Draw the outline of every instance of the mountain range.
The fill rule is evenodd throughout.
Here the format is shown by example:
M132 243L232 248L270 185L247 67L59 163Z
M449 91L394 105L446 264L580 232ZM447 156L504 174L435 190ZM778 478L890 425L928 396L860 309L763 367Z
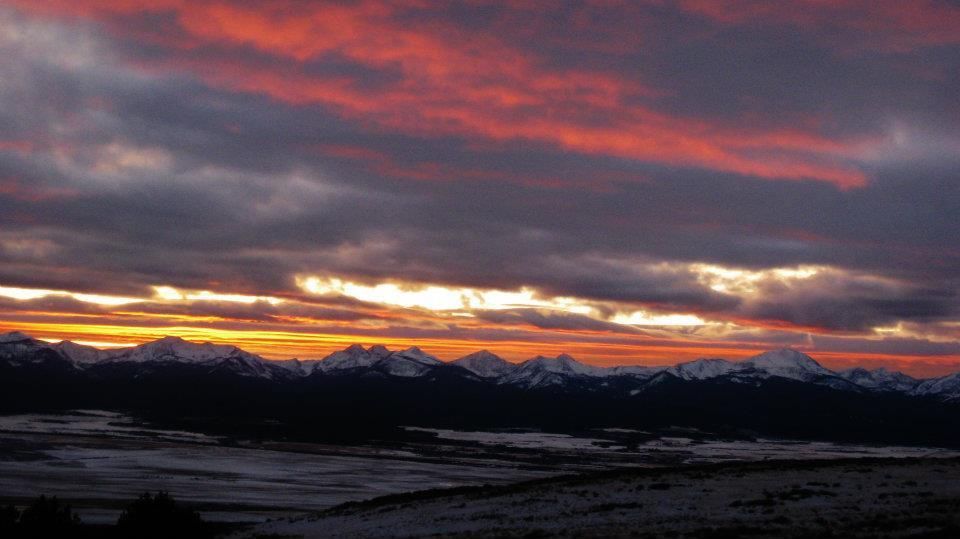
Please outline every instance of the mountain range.
M354 345L317 360L268 360L234 346L188 342L174 336L128 348L104 350L69 342L50 343L16 332L0 335L0 414L90 409L122 411L156 424L219 435L238 440L281 440L326 443L390 443L400 440L434 443L421 431L408 431L404 426L467 430L526 429L576 433L598 428L615 429L636 442L657 432L698 432L739 439L767 437L960 448L960 374L922 380L882 369L831 371L797 350L775 350L741 361L708 358L661 367L635 366L598 367L579 362L568 355L536 357L521 363L509 362L485 350L446 363L416 347L401 350Z
M0 334L0 364L8 368L45 366L94 375L124 371L139 377L160 371L187 367L199 373L215 373L280 382L304 378L329 377L385 377L435 379L442 372L445 377L459 377L477 382L530 390L539 389L624 392L632 396L669 381L721 381L736 384L756 385L772 379L781 379L851 392L886 392L918 397L931 397L946 402L960 401L960 372L929 379L916 379L905 374L884 369L867 370L863 368L835 371L826 368L804 353L789 349L769 351L738 362L715 358L706 358L665 367L633 366L598 367L584 364L565 354L554 357L537 356L521 363L511 363L484 349L447 363L414 346L394 352L379 344L368 348L355 344L317 360L268 360L234 346L189 342L177 337L168 337L129 348L103 350L70 342L46 343L19 332Z

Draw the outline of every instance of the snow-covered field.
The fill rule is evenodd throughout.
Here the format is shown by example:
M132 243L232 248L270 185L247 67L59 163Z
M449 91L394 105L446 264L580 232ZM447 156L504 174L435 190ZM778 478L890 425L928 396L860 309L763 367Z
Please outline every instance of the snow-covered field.
M956 456L960 453L924 448L852 446L816 442L758 441L723 441L676 435L660 436L620 429L595 430L577 435L537 432L477 432L407 427L408 431L423 438L387 446L333 446L284 442L230 445L211 435L146 426L131 417L105 411L76 411L61 415L36 414L0 416L0 503L23 503L41 494L54 495L73 504L86 522L114 522L123 506L147 490L163 490L199 508L207 519L226 521L259 521L314 512L345 502L365 500L387 494L469 485L502 484L575 472L624 467L657 467L747 460L885 457Z
M99 410L76 410L65 414L25 414L0 416L0 432L39 433L68 435L105 436L122 440L160 440L211 444L218 443L218 439L204 434L174 430L149 428L140 424L132 418L116 412Z
M557 433L504 431L505 432L463 431L414 427L404 427L409 431L416 431L436 434L438 439L474 442L487 446L503 446L517 448L551 450L600 451L621 450L625 448L620 445L605 446L609 441L599 438L584 437Z
M626 470L466 491L426 493L338 508L310 518L267 523L235 535L244 538L262 536L318 538L337 537L556 537L752 537L775 538L804 537L957 537L960 530L960 459L861 459L837 461L739 463L675 469Z
M468 463L423 461L399 456L403 453L364 451L361 456L304 453L217 445L201 434L138 428L131 419L119 415L87 412L60 416L37 415L0 417L0 500L21 503L42 494L55 495L72 503L86 523L115 522L123 506L147 490L166 490L178 499L198 506L205 517L212 520L257 521L324 509L343 502L420 489L507 482L550 475L549 471L522 469L503 463Z

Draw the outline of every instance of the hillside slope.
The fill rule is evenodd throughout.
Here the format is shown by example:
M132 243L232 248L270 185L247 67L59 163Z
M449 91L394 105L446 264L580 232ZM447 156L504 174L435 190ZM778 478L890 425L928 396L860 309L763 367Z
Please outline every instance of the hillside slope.
M960 459L863 459L820 462L793 461L719 465L669 470L620 471L529 482L506 487L466 488L389 496L363 503L347 504L307 519L271 522L242 533L239 537L272 536L301 536L307 538L362 537L396 538L425 536L460 537L540 537L561 536L584 537L741 537L957 537L960 527Z

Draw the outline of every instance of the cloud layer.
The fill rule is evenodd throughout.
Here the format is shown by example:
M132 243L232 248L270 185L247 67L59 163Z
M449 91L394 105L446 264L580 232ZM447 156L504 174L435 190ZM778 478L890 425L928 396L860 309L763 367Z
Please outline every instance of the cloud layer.
M452 353L481 342L516 356L539 346L584 353L596 361L737 354L784 343L849 358L951 365L960 359L955 345L960 337L960 129L960 9L952 2L814 2L796 2L779 10L761 2L571 3L533 8L483 1L442 8L419 2L73 1L9 2L0 10L0 286L22 291L6 295L3 326L27 326L50 337L138 338L157 332L193 331L214 339L244 330L277 332L252 343L260 351L316 353L345 341L426 341ZM309 277L447 295L514 299L495 308L474 300L447 311L303 288ZM279 302L163 299L154 287L284 300ZM78 299L77 293L136 299L114 306ZM31 299L25 289L63 292Z

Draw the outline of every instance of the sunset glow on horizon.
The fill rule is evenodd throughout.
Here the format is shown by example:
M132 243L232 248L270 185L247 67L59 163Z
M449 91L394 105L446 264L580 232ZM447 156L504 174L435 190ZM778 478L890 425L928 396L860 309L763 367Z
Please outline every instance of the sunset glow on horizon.
M0 202L0 330L105 347L134 345L167 336L235 345L271 359L316 359L354 343L421 348L447 361L484 348L513 361L567 352L585 363L663 365L704 357L740 359L772 348L797 348L830 367L886 367L925 377L960 369L960 5L943 0L818 2L801 0L773 9L764 2L565 2L531 5L488 1L447 4L361 0L351 2L179 0L11 0L0 10Z

